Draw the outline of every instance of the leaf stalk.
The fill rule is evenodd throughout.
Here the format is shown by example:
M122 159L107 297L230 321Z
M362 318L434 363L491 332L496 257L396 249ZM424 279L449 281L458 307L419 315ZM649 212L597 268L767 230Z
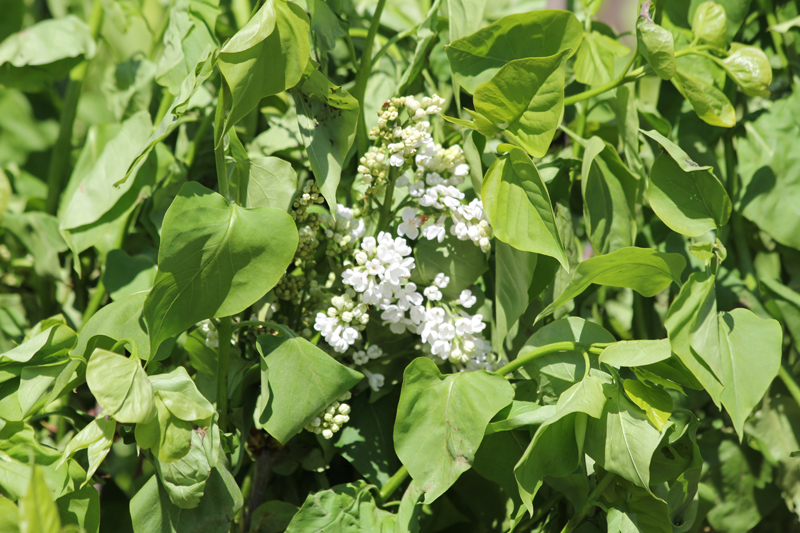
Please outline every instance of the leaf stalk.
M409 473L405 465L403 465L384 485L380 490L378 497L376 498L378 505L383 505L408 477Z

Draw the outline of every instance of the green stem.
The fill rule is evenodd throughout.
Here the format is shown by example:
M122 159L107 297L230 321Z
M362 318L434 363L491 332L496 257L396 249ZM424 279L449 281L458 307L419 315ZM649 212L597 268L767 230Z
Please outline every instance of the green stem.
M788 370L784 364L782 364L778 371L778 375L781 379L788 390L799 406L800 404L800 386Z
M770 30L770 34L772 38L775 50L781 62L782 67L788 67L789 63L784 50L783 36L778 32L774 30ZM774 26L778 23L773 6L772 0L762 0L762 6L768 24L770 28Z
M540 357L553 353L568 351L587 351L594 354L600 354L608 344L592 344L568 341L564 341L547 345L533 350L518 358L497 370L493 373L503 376L513 372L523 366Z
M224 198L229 198L229 188L227 172L225 161L225 152L223 140L224 133L223 133L225 110L226 96L227 92L224 81L222 81L220 87L214 122L214 149L216 170L220 193Z
M64 183L64 179L70 166L70 157L72 134L80 95L87 68L88 61L84 61L71 70L62 112L61 111L59 134L51 155L47 178L48 190L46 201L46 212L52 215L57 214L60 197ZM103 15L102 4L100 0L95 0L93 4L89 19L90 31L93 39L97 39L102 25Z
M87 305L82 318L82 324L84 324L96 313L103 301L106 295L106 290L102 281L99 281Z
M569 521L563 529L561 533L570 533L576 529L578 525L582 522L588 511L596 504L594 503L603 491L609 486L616 476L614 473L607 472L594 489L590 494L586 502L581 506L573 517Z
M187 169L190 169L201 144L215 118L215 113L208 113L203 119L187 151L185 162Z
M378 223L376 227L376 235L380 232L386 230L391 219L392 206L393 202L393 194L397 172L397 167L391 167L389 172L387 184L383 202L381 207L381 211Z
M405 465L400 468L381 488L378 497L376 498L378 505L383 505L392 495L406 479L410 475Z
M174 96L171 94L167 88L163 88L161 95L161 100L154 119L153 124L158 125L162 120L171 106L174 100Z
M631 57L628 63L618 78L606 84L593 89L582 92L564 99L564 106L573 105L576 103L604 93L617 87L636 80L641 76L649 71L651 67L641 67L629 72L630 69L638 55L638 52L634 52Z
M219 415L218 424L221 431L227 431L228 408L228 374L232 332L232 322L231 317L224 317L219 319L218 332L218 353L217 378L217 408Z
M364 47L362 51L361 64L356 76L354 89L352 94L359 103L360 109L357 133L357 144L359 153L364 154L367 149L368 139L364 111L364 101L367 82L371 74L372 66L372 51L380 23L382 13L386 4L386 0L378 0L367 35Z

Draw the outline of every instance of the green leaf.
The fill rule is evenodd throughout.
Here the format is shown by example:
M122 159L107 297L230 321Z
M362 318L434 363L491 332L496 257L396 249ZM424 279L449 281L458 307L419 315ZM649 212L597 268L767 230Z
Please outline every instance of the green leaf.
M140 364L138 359L130 358L98 348L93 353L87 365L86 378L89 388L106 415L121 423L147 423L156 415L153 390L152 386Z
M76 16L69 15L64 17L44 20L8 37L0 43L0 85L10 88L18 88L28 92L35 92L43 90L51 83L67 76L71 69L85 59L90 59L94 56L96 47L88 25Z
M397 454L418 486L425 491L425 502L430 503L443 494L472 463L489 421L501 409L510 403L513 397L513 390L506 380L501 377L482 371L442 375L434 362L426 358L416 358L404 371L403 384L394 431L394 441Z
M603 350L599 357L599 362L617 367L630 367L643 366L652 364L669 359L671 356L671 347L668 339L660 340L647 340L625 341L616 342Z
M556 258L567 271L569 264L557 229L548 191L536 167L528 155L518 148L507 145L500 146L509 151L496 160L488 170L483 182L481 194L485 211L497 238L518 250L537 253Z
M774 24L768 28L771 31L775 31L779 33L785 33L789 32L792 28L800 26L800 16L798 16L780 23Z
M666 80L672 78L675 74L677 66L675 57L674 42L672 33L645 17L640 16L637 21L636 30L639 52L647 61L659 77Z
M202 531L204 533L226 533L230 531L232 521L243 505L241 492L234 478L221 462L213 468L206 483L204 494L196 508L190 509L183 509L171 503L168 492L159 482L157 476L152 476L130 501L130 510L134 533L194 533Z
M680 254L664 253L650 249L632 247L621 249L606 255L593 257L579 264L568 286L560 296L537 316L537 321L557 309L571 299L580 294L593 283L607 286L631 288L646 297L654 296L673 282L680 286L680 276L686 265L685 259Z
M142 159L148 156L155 146L173 132L181 123L181 118L185 116L192 103L192 98L212 74L217 60L217 49L210 46L203 51L200 58L181 85L180 91L175 98L159 124L155 128L149 138L145 147L129 167L125 177L114 183L115 188L129 179L134 170Z
M412 272L412 280L419 284L431 285L438 274L443 273L450 277L450 281L446 288L441 290L446 300L453 300L458 298L462 290L469 288L488 270L487 254L481 251L479 247L469 240L462 241L448 231L444 240L440 243L436 240L420 239L414 247L414 252L416 267Z
M82 178L69 199L60 210L60 229L64 230L76 228L96 222L105 214L110 211L132 186L135 180L129 180L117 187L111 185L123 179L134 161L146 146L152 130L152 126L149 111L140 111L125 121L116 135L106 143L91 169ZM133 167L131 172L139 172L139 167ZM155 173L152 167L151 171L154 178Z
M349 421L342 427L335 445L342 457L351 463L358 472L369 482L378 486L383 486L401 465L394 452L392 437L396 407L396 396L385 396L370 404L370 394L359 394L347 402L351 408Z
M698 237L727 223L731 210L731 203L725 188L710 170L687 172L669 155L665 153L657 157L651 168L648 190L650 205L662 221L674 231L690 237Z
M333 213L337 204L336 193L345 159L355 139L359 110L359 102L343 88L332 83L320 72L314 69L292 93L297 110L298 127L309 158L309 162L316 182Z
M629 54L630 50L617 40L593 30L591 33L584 34L583 42L577 52L576 59L574 66L576 79L578 82L593 86L597 86L610 83L614 77L614 57L623 57Z
M566 50L552 56L524 58L508 62L489 80L478 87L474 95L475 112L470 112L475 120L471 126L487 136L499 130L508 141L521 147L532 156L541 157L546 154L563 116L564 82L565 75L564 66L570 53Z
M590 243L598 253L605 254L633 245L633 238L636 232L636 219L635 214L637 193L639 186L639 179L622 162L615 148L611 146L597 137L593 137L586 143L581 173L581 188L584 201L584 216Z
M670 307L664 322L669 335L671 349L704 387L718 407L722 390L722 362L718 346L719 338L714 277L704 271L691 275Z
M132 256L120 249L110 251L106 258L106 267L102 277L103 284L112 300L119 301L136 293L149 291L152 287L157 270L155 254L139 254Z
M612 472L639 486L649 490L650 468L651 459L661 440L661 434L640 410L625 397L621 385L603 385L606 401L602 416L598 419L590 418L586 428L585 452L600 466L607 471Z
M78 451L84 449L88 449L89 468L86 474L86 479L83 484L85 485L91 478L110 450L116 429L116 422L113 420L108 420L104 417L100 417L95 419L70 440L63 452L62 457L57 466L59 468Z
M752 409L759 403L779 371L782 353L782 331L779 321L761 319L747 309L736 309L728 313L721 313L719 318L720 348L722 359L722 380L724 387L721 397L722 404L731 416L734 427L741 439L743 435L743 426Z
M538 254L517 250L501 241L496 241L495 246L495 278L496 282L495 297L495 325L496 329L493 340L496 350L500 348L508 332L528 307L529 301L528 291L532 283L538 260Z
M262 504L253 511L251 521L251 532L256 533L281 533L285 531L292 519L297 513L299 509L295 505L285 502L277 500L273 500ZM316 1L321 3L321 0Z
M565 50L570 50L570 56L578 49L583 36L581 24L571 12L560 10L537 10L526 13L506 16L468 36L455 40L445 48L455 78L467 92L474 93L480 85L488 81L508 62L519 59L533 57L546 57L556 55Z
M185 184L167 212L164 220L156 279L144 305L143 316L148 327L152 351L168 338L207 318L229 316L242 311L257 301L279 281L293 257L298 241L296 226L288 214L276 208L241 208L195 182Z
M57 507L53 500L41 470L34 466L27 492L19 501L20 533L61 533L61 524Z
M215 424L207 431L198 429L191 432L191 447L186 455L176 461L167 463L157 459L154 461L161 485L167 493L171 502L182 509L192 509L198 506L203 496L206 484L212 469L216 466L221 444L219 428Z
M598 418L602 416L605 399L602 382L594 377L588 376L564 392L559 398L555 413L539 427L530 443L514 469L520 495L524 504L530 513L534 512L532 502L543 482L544 476L565 477L577 468L584 445L582 433L578 431L577 425L585 426L587 416Z
M62 271L58 254L69 249L58 231L58 220L51 215L41 212L27 212L19 214L7 213L3 216L3 227L17 237L23 245L34 257L34 271L40 276L58 279L62 279Z
M699 5L694 13L692 21L692 29L696 39L703 41L717 48L724 50L727 44L727 22L725 8L712 0L710 0Z
M449 22L449 34L451 42L458 40L479 30L482 24L484 12L488 0L447 0L447 11Z
M689 102L700 119L713 126L726 127L733 127L736 123L736 116L735 109L723 92L704 80L679 70L673 81L677 87Z
M209 426L216 410L198 390L194 382L182 366L169 373L149 377L155 394L155 406L157 415L154 419L136 426L135 435L137 444L144 449L151 449L161 463L172 463L184 457L190 450L193 437L193 425Z
M732 43L727 59L722 60L726 71L747 96L753 96L768 97L770 94L769 87L772 82L772 70L766 54L760 49L753 46L747 46L737 43Z
M257 106L261 99L284 91L296 85L301 79L309 59L309 20L304 11L297 5L283 0L268 0L240 31L227 41L220 52L218 67L231 91L232 109L225 123L224 132L228 130Z
M97 490L94 486L86 486L77 491L66 494L56 500L63 527L62 531L72 531L71 527L76 528L87 533L98 533L100 525L100 516L101 512L100 507L99 494Z
M794 148L795 139L800 138L800 119L795 111L800 103L800 90L787 98L775 101L772 107L763 113L746 127L746 136L738 139L737 148L738 167L741 183L738 196L735 200L737 210L780 243L800 250L800 218L785 215L792 212L800 195L800 154Z
M218 48L219 44L215 35L215 28L218 16L220 15L219 0L183 0L175 3L169 13L169 22L163 36L164 50L157 68L156 81L174 95L179 94L183 82L199 61L205 50Z
M344 366L318 348L301 337L275 336L259 336L257 347L269 372L262 372L262 388L264 380L268 380L270 396L262 413L256 413L256 418L268 433L282 443L286 443L315 417L329 405L363 379L363 375Z
M428 59L428 55L434 43L437 36L438 20L438 14L441 0L434 0L425 18L419 25L416 32L416 48L409 64L399 80L395 94L408 94L408 90L411 84L417 77L425 66ZM476 0L481 3L484 0Z
M292 519L285 533L301 533L314 532L323 533L348 532L364 532L387 533L394 530L394 515L378 508L370 491L370 486L362 480L338 486L308 496L298 512Z
M298 186L297 174L290 163L276 157L255 157L242 160L237 160L229 165L229 172L230 192L236 203L247 208L262 207L270 207L289 212Z
M616 95L612 106L616 119L620 138L628 166L636 176L643 177L646 173L640 154L639 127L639 116L634 83L620 86L616 90Z
M627 379L623 381L623 387L629 399L640 408L644 411L647 417L659 431L663 431L665 425L668 421L673 409L673 404L672 397L664 390L658 387L649 385L642 381L630 380Z

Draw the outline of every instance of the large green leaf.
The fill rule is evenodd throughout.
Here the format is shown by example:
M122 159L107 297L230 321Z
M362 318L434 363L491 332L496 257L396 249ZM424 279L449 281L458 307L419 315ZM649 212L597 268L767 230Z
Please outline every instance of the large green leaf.
M82 178L72 194L60 210L60 229L65 230L75 228L96 222L116 204L133 185L134 180L129 180L117 187L113 185L124 178L129 168L146 146L152 130L149 112L143 111L134 115L125 121L116 136L106 143L100 155L91 168ZM132 172L139 172L136 167Z
M570 50L570 55L577 51L582 39L581 24L572 13L560 10L539 10L526 13L507 16L472 34L454 41L445 48L455 79L470 93L474 93L480 85L488 81L506 64L511 61L524 58L553 56L564 50Z
M164 50L159 62L156 75L157 82L168 89L173 96L179 93L184 80L194 68L206 49L219 47L215 34L216 21L220 13L219 0L181 0L174 3L169 13L169 22L163 37Z
M692 106L699 118L713 126L732 128L736 123L736 115L734 107L722 91L705 80L683 71L679 70L673 81Z
M788 98L776 101L770 109L764 112L746 128L746 137L738 139L737 150L741 187L735 201L737 210L782 244L800 249L800 217L785 215L794 211L800 200L800 153L793 149L796 139L800 137L800 114L796 113L800 106L800 91L796 91Z
M0 85L32 92L43 90L50 83L66 77L70 70L84 59L89 59L94 56L96 48L88 25L76 16L70 15L62 18L43 20L9 37L0 43Z
M521 147L534 157L541 157L546 154L563 116L564 85L565 79L564 65L570 53L566 50L551 56L519 59L506 63L490 80L477 87L473 101L476 110L470 112L475 120L471 123L454 119L450 121L476 129L488 137L499 131L509 141Z
M671 351L670 344L668 339L660 340L647 340L625 341L616 342L605 349L599 356L599 362L611 365L617 367L629 367L642 366L657 363L669 359L671 355Z
M162 486L166 491L172 503L183 509L192 509L198 506L204 493L206 484L212 469L216 466L221 444L219 427L214 425L204 431L199 429L192 431L191 438L191 446L188 453L177 461L171 462L163 462L157 459L154 462Z
M298 185L297 174L290 163L276 157L255 157L235 161L229 165L230 185L230 192L236 203L248 208L259 207L268 207L277 208L288 212L291 207Z
M604 412L603 407L606 401L601 380L591 376L587 376L564 392L559 398L555 413L539 427L534 436L514 470L522 500L529 512L533 512L532 501L541 486L545 476L565 477L577 468L584 445L582 433L578 431L577 424L585 428L586 417L600 418Z
M557 229L548 191L536 167L528 155L518 148L507 145L500 145L508 152L496 160L488 170L483 182L481 194L485 211L497 238L519 250L538 253L556 258L565 269L569 270L568 261Z
M350 483L309 495L286 529L286 533L304 533L308 532L331 533L348 531L386 533L393 531L395 515L378 508L366 482L360 480L354 483Z
M89 388L106 416L112 417L120 423L145 423L153 419L156 414L153 389L149 380L138 359L130 358L97 348L89 359L86 372L86 378Z
M630 49L615 39L595 31L585 34L582 42L577 52L574 68L577 81L588 85L595 86L607 84L615 77L614 68L615 57L624 57L630 53Z
M53 500L43 475L39 468L34 466L31 479L26 494L19 500L19 514L21 525L20 532L25 533L61 533L61 523L57 507Z
M275 208L243 208L229 202L221 196L194 182L185 184L165 215L159 252L158 271L153 288L145 301L143 315L148 327L152 352L166 339L207 318L229 316L244 310L258 300L278 282L294 256L298 241L296 226L288 213Z
M262 389L268 383L270 395L263 411L254 415L266 431L280 442L285 443L328 406L349 390L363 378L362 374L344 366L302 337L283 336L259 336L257 346L268 371L262 373Z
M747 309L736 309L728 313L721 313L719 317L720 345L722 364L722 379L724 386L721 397L721 402L730 415L736 432L742 437L744 423L752 410L761 400L780 369L782 353L782 328L776 320L759 318Z
M615 148L603 141L598 137L592 137L585 145L581 174L581 189L584 200L584 216L589 240L592 246L598 253L605 254L633 245L633 239L636 232L636 219L635 214L637 193L639 186L639 179L622 162Z
M35 258L34 270L38 275L58 279L62 278L62 271L58 254L67 250L67 245L58 230L58 220L53 216L43 212L32 211L18 214L8 213L3 216L3 225L10 233L14 234Z
M657 157L651 168L648 189L648 197L652 208L665 224L675 231L691 237L697 237L726 224L731 213L731 203L725 188L708 168L699 166L679 147L656 132L643 132L661 144L667 152Z
M537 320L549 314L571 299L580 294L593 283L609 286L630 288L647 297L654 296L673 282L680 285L680 276L687 263L681 254L664 253L650 249L631 247L621 249L608 254L591 258L579 264L569 284L562 294L538 315Z
M232 107L224 128L225 132L256 107L262 98L288 90L300 81L309 59L309 21L305 12L298 5L281 0L268 0L240 31L227 41L220 52L218 67L231 91Z
M597 419L590 418L586 428L586 453L607 471L612 472L633 483L649 490L650 470L651 459L661 440L661 434L640 409L627 399L620 384L605 384L604 389L606 401L602 416Z
M355 139L359 110L359 102L343 88L332 83L319 71L312 68L310 74L292 92L297 110L298 127L303 140L316 181L333 213L337 204L336 193L345 159Z
M504 378L482 371L442 375L434 362L427 358L417 358L405 369L402 389L394 431L394 441L397 454L418 486L425 491L425 502L430 503L443 494L458 478L462 473L470 468L489 422L495 414L512 401L513 389Z
M539 255L533 253L518 250L501 241L497 241L495 245L495 278L496 282L495 297L495 320L496 330L493 336L493 343L496 350L501 346L509 330L522 315L528 306L529 302L528 292L533 280Z

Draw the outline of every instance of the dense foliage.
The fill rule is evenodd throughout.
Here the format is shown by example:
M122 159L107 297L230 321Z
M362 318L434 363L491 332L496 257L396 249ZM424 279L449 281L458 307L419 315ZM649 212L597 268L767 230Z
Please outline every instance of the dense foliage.
M636 23L624 34L599 20L604 0L569 2L567 11L547 10L542 0L222 0L6 0L0 23L0 533L55 533L63 531L159 533L462 532L502 531L644 533L800 531L800 357L800 90L800 3L765 0L672 0L619 3Z

